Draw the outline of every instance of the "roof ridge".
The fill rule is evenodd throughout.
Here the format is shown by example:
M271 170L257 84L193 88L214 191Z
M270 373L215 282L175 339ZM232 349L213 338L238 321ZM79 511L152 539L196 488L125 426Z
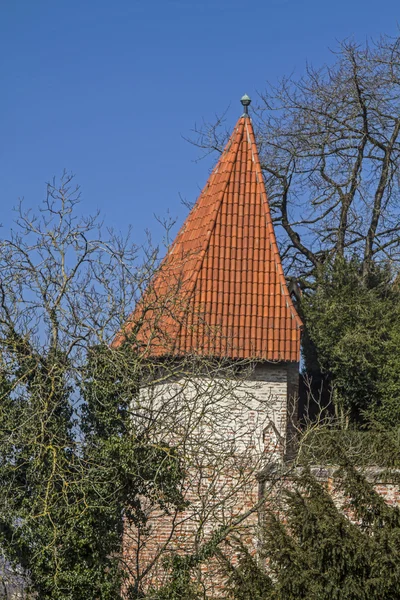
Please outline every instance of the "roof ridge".
M271 226L270 237L270 243L274 250L273 254L274 262L280 275L282 291L287 301L287 307L290 311L293 319L294 317L301 328L302 324L295 308L286 283L286 279L284 274L278 246L272 220L270 208L266 192L261 166L252 123L250 118L246 119L250 122L251 127L249 131L246 121L246 129L251 146L252 156L256 169L256 175L259 175L261 179L260 183L261 187L260 191L263 202L262 203L264 208L267 224ZM254 145L255 152L252 150Z
M213 232L216 226L217 219L221 209L225 193L230 181L230 177L234 168L236 158L243 137L244 129L244 122L240 134L238 131L240 122L246 120L242 115L238 121L225 148L211 174L212 180L209 180L209 184L203 189L202 193L197 202L198 202L209 187L214 183L214 179L218 172L218 168L225 154L229 152L233 146L235 133L237 137L235 140L237 148L233 160L230 161L230 168L226 172L226 180L219 194L218 206L214 213L212 222L212 227L208 232L205 243L199 251L199 256L196 262L196 266L193 270L190 278L187 293L188 300L192 297L195 291L198 275L200 273L207 251L209 247ZM183 320L181 320L177 334L177 339L179 338L183 325ZM185 313L189 310L188 304ZM175 241L178 241L179 233ZM185 220L183 227L187 224ZM167 255L164 260L168 257L168 252Z
M199 267L195 271L197 275L200 270L202 264L204 260L205 255L209 246L212 234L216 226L217 218L220 212L226 189L229 184L230 179L229 178L233 170L235 162L233 159L230 163L230 168L227 172L227 178L225 183L223 187L220 192L220 196L218 200L218 206L215 212L212 223L212 227L209 231L204 246L201 251L202 256L198 259ZM238 139L237 149L235 155L235 159L239 149L239 145L243 136L244 126L241 132L240 139ZM237 133L236 129L237 130L240 119L239 120L233 134ZM222 159L222 155L216 166L217 168ZM233 135L230 137L233 138Z

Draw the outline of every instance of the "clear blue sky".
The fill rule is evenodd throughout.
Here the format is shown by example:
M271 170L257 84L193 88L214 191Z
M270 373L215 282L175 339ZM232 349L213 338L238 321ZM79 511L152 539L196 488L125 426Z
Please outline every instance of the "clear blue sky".
M0 223L9 228L12 207L22 195L29 205L37 205L45 196L45 181L61 174L64 168L75 173L82 190L82 212L90 213L99 207L108 223L121 229L131 222L140 241L145 227L157 230L152 214L165 215L167 209L182 222L187 210L182 207L179 194L193 202L209 173L210 161L194 162L199 153L183 139L202 118L210 121L229 106L228 125L232 127L242 110L238 100L244 92L255 98L257 90L262 91L267 79L273 82L280 76L294 72L301 75L306 61L319 65L330 58L329 48L334 48L337 40L351 36L360 41L384 33L395 35L400 17L399 0L201 0L0 0L0 71L1 75L0 120Z

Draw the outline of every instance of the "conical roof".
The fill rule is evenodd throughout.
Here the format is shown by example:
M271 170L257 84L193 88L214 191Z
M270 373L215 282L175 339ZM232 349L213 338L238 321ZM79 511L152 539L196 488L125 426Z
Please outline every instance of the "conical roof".
M125 327L116 338L113 344L118 345L129 334L152 355L193 355L275 361L300 361L300 337L302 324L297 314L288 291L277 246L251 119L245 114L239 119L225 148L205 187L148 288Z

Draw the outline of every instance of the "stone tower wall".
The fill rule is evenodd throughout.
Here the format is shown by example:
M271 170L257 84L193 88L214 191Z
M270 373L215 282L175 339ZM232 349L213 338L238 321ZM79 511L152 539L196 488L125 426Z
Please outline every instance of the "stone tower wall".
M255 364L245 377L224 384L216 374L213 379L197 376L188 381L181 378L144 390L141 403L151 402L161 411L160 416L165 427L158 435L177 445L188 467L182 486L182 492L189 506L183 511L148 510L147 528L127 528L125 534L125 559L132 569L133 579L139 578L144 589L152 585L158 587L166 577L162 559L174 552L183 553L194 552L214 535L225 528L232 528L232 533L240 531L241 538L252 551L256 551L258 542L258 515L259 491L258 474L270 464L283 461L288 452L287 446L289 423L288 412L294 414L288 404L293 403L297 388L298 364L277 364L264 362ZM206 572L199 572L199 576L211 597L221 595L222 581L217 572L218 566L210 562ZM229 552L229 543L225 542L221 545Z

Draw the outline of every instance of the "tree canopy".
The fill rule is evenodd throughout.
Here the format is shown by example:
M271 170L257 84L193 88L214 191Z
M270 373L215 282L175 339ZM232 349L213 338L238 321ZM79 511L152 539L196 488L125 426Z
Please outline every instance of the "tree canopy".
M132 402L138 395L138 383L153 367L132 349L133 339L117 348L110 347L111 338L126 319L136 294L146 282L154 263L154 253L150 252L144 265L137 247L111 233L104 240L95 218L77 218L76 207L78 196L70 178L65 176L59 186L49 184L47 198L38 215L19 209L16 226L11 237L0 241L0 391L0 545L5 562L23 573L27 588L43 599L118 598L126 575L121 553L124 522L137 524L145 521L142 505L143 499L160 507L183 505L178 486L182 467L173 449L167 443L157 447L149 437L150 424L143 419L141 428L132 422Z
M269 85L261 93L252 115L255 122L262 166L274 219L277 226L286 275L293 278L305 287L311 284L316 269L328 260L356 255L362 266L363 277L367 278L375 262L389 259L398 263L400 238L399 188L400 142L400 46L398 37L383 36L378 40L362 45L347 40L340 44L328 64L315 68L307 64L304 76L283 77L278 83ZM195 131L194 143L205 151L222 150L226 135L221 130L222 118L217 122Z
M356 259L350 261L338 260L332 265L328 264L318 272L315 289L304 293L300 305L306 330L303 345L306 369L311 373L320 368L332 389L334 406L343 416L347 415L353 422L376 423L386 427L400 426L400 366L397 350L400 332L400 291L397 283L393 283L391 268L376 266L367 283L362 280L362 264Z

